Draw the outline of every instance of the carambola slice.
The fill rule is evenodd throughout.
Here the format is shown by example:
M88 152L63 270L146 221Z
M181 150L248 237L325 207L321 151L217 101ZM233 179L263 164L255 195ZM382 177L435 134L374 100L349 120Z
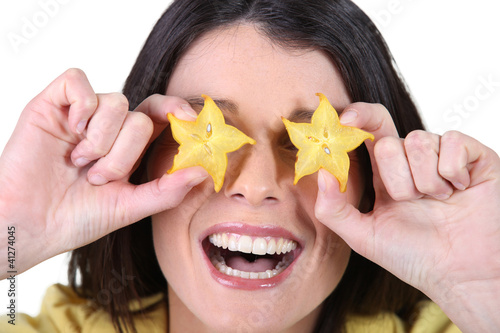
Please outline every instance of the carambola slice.
M313 115L310 123L294 123L282 117L282 118L291 141L298 149L295 170L294 184L297 184L300 178L316 172L322 167L334 175L340 183L340 191L345 193L347 183L350 161L347 153L355 149L359 146L367 139L374 140L374 136L370 133L364 131L357 128L341 125L336 111L323 94L319 93L320 103Z
M232 152L240 148L247 143L255 145L255 141L234 127L226 124L222 112L215 103L209 96L201 95L205 100L204 106L195 121L186 121L178 119L171 114L168 114L173 137L180 145L177 153L174 158L173 167L166 172L172 173L180 169L196 166L202 166L210 175L213 179L215 192L219 192L223 184L228 162L227 153Z

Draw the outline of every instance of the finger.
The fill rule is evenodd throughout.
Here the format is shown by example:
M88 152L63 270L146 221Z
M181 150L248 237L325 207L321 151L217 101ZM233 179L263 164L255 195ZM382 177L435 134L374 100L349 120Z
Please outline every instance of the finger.
M374 147L380 139L388 136L398 138L399 136L393 121L388 111L382 104L354 103L345 108L340 117L340 121L343 125L357 127L373 134L375 138L373 142L368 140L365 143L371 159L372 170L374 176L373 183L375 191L380 195L384 194L384 187L382 181L379 176L379 168L374 158Z
M189 121L193 121L197 118L197 114L186 100L177 97L160 95L161 94L156 94L150 96L141 103L134 111L141 112L149 116L152 120L154 124L154 130L150 142L156 139L169 123L167 116L168 112L172 114L177 118Z
M69 69L55 80L44 90L40 96L47 102L58 108L65 107L69 107L68 121L70 128L74 133L81 134L85 128L89 120L92 116L98 105L98 100L84 72L79 69ZM41 110L48 110L47 107Z
M88 174L89 182L95 185L103 185L110 181L121 179L130 173L137 161L139 159L148 143L153 131L153 124L150 118L142 113L132 112L128 112L127 116L112 148L105 156L100 159L89 169Z
M364 217L354 206L349 203L348 195L349 190L344 193L340 193L338 180L328 172L321 168L318 173L318 187L319 189L315 206L315 215L318 220L340 236L353 249L359 253L366 253L366 246L372 246L367 243L374 237L369 237L370 229L370 224L363 221Z
M417 189L414 182L403 144L403 140L398 138L388 136L380 139L374 149L374 155L378 168L379 175L387 192L391 198L397 201L416 199L423 196Z
M72 160L75 165L81 167L108 154L123 124L128 112L128 99L123 95L116 92L111 94L98 94L98 106L88 125L85 137L77 146L72 153Z
M438 167L440 138L438 135L419 130L408 133L404 141L405 150L409 163L414 183L419 192L433 197L442 200L449 198L453 194L453 189L448 181L441 176L438 172Z
M445 133L441 138L439 164L438 168L440 175L453 184L456 189L463 190L470 186L474 186L482 182L500 177L492 166L499 164L499 157L494 151L472 138L462 133L455 131L451 131Z
M375 142L379 139L386 136L399 137L398 132L388 110L382 104L357 103L353 103L345 108L340 117L340 121L343 125L356 127L371 133L376 137L373 143L367 142L367 146L374 146Z
M338 190L339 188L338 180L334 176L324 169L320 169L318 172L318 190L319 188L315 209L316 217L322 221L339 220L347 219L350 214L355 214L360 213L349 203L348 199L349 189L346 193L342 193Z
M119 223L130 223L141 220L145 217L173 208L180 204L188 192L194 187L200 184L208 177L208 173L201 167L193 167L180 170L172 174L165 174L160 178L154 180L137 186L133 185L128 185L125 191L122 191L118 200L118 204L117 208L118 212L123 212L124 218L118 219ZM117 226L122 227L123 225Z

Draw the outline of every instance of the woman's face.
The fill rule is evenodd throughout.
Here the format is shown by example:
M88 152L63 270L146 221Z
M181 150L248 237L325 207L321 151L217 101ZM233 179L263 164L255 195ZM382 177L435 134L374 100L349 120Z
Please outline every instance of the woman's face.
M171 328L174 332L186 325L199 331L279 331L294 330L302 332L310 329L317 317L321 304L337 285L345 270L351 252L346 243L315 218L314 208L317 191L317 175L306 176L293 186L296 149L290 144L281 116L300 122L307 122L319 103L316 93L323 92L337 110L343 110L350 101L337 69L326 55L320 51L285 49L273 43L250 25L240 25L207 33L193 43L176 66L166 91L167 95L179 96L191 102L196 111L202 108L201 94L208 95L218 102L227 122L257 141L256 145L248 145L228 155L229 162L222 191L214 193L211 177L192 190L178 207L153 216L154 246L159 263L168 283ZM148 172L151 178L161 177L171 166L177 147L167 129L154 149ZM347 193L351 203L358 206L362 186L357 163L353 159ZM235 250L239 248L243 251L254 251L259 254L246 254ZM274 254L262 255L267 251Z

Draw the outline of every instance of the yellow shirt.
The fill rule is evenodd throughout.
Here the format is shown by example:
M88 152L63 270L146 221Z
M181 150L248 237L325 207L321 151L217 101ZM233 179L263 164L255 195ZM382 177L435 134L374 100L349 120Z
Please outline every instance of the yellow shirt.
M7 323L11 319L7 316L0 317L0 332L5 333L13 332L18 333L55 333L59 332L70 333L115 333L114 328L109 316L105 311L93 308L88 301L79 297L68 287L59 285L49 287L43 300L40 314L34 318L21 314L16 314L15 325ZM346 325L346 333L405 333L403 322L395 314L385 313L373 317L359 316L349 316ZM420 305L420 310L411 329L410 333L460 333L459 329L452 323L436 304L429 302L425 302ZM166 333L166 307L162 293L142 299L142 306L147 307L157 304L154 310L143 316L136 316L135 323L138 332L157 333ZM134 301L130 306L132 310L137 310L139 305Z

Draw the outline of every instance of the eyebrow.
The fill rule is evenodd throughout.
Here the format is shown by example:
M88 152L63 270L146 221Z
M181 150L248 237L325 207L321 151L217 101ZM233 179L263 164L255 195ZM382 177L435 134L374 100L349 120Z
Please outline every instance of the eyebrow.
M290 115L287 119L294 122L310 122L313 115L316 109L298 108L293 110ZM238 103L228 99L213 99L216 104L222 111L226 111L235 115L238 115L239 111ZM191 97L186 99L193 108L199 112L204 105L205 101L202 97ZM337 110L337 112L340 117L340 114Z
M292 112L288 118L288 120L292 121L293 122L310 122L313 115L316 110L317 109L315 109L298 108L293 111ZM335 110L336 111L338 116L340 117L340 116L343 111L339 112L336 107Z
M238 115L239 111L238 104L233 101L226 99L212 99L215 103L222 111L226 111L235 115ZM192 97L186 99L188 102L193 108L201 110L205 103L204 99L201 97Z
M292 111L292 112L288 118L288 120L292 121L293 122L310 122L315 110L309 109L299 108Z

